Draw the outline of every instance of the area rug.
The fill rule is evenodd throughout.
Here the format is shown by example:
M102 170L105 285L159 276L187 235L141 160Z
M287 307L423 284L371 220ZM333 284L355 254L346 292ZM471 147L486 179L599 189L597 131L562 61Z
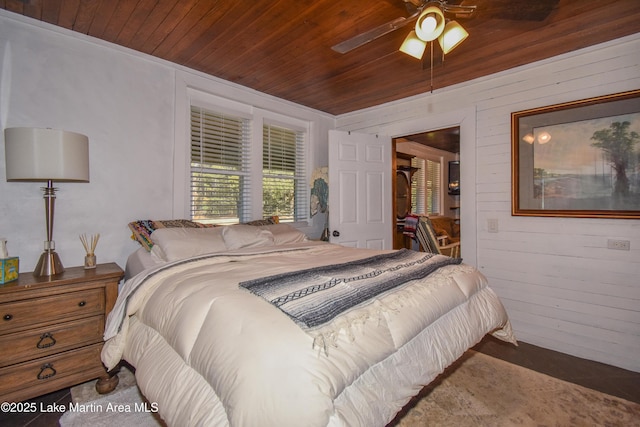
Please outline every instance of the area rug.
M401 427L434 427L567 426L600 426L621 427L640 426L640 404L631 402L576 385L470 350L409 403L388 426ZM135 385L135 380L130 372L123 369L120 375L121 381L117 389L109 395L101 396L96 393L91 382L72 388L72 400L79 404L84 403L87 409L119 405L131 408L132 412L118 411L77 411L65 413L60 420L60 426L137 426L163 426L162 420L153 411L153 405L145 401Z
M640 405L623 399L570 383L470 350L434 381L422 390L401 412L389 426L406 427L424 427L428 426L451 427L571 426L581 427L594 426L625 427L640 426Z
M106 395L99 395L95 389L95 381L88 382L71 388L72 406L62 416L59 421L60 426L65 427L147 427L164 427L164 423L157 413L157 409L154 404L147 401L137 387L134 374L129 368L123 366L119 373L119 382L115 390Z

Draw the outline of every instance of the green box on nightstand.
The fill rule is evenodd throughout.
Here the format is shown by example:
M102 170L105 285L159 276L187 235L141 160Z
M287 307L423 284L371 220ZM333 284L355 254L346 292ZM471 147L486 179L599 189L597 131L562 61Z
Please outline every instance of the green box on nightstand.
M0 284L4 284L12 281L18 279L19 271L19 257L10 257L1 259L0 260Z

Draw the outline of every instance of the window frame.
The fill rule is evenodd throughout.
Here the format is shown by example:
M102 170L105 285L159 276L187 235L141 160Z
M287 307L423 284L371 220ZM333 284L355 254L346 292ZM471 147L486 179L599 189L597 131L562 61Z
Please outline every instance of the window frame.
M312 126L311 121L289 116L218 96L184 83L177 86L176 109L176 125L174 153L174 179L173 210L175 218L191 218L191 201L190 186L191 182L190 145L190 115L191 105L196 105L214 112L242 117L249 120L251 129L250 150L251 154L249 168L252 185L250 194L249 220L262 219L262 171L263 125L266 124L283 127L303 133L304 175L307 188L310 174L311 156L311 134ZM296 226L307 226L309 222L309 209L307 205L304 219L288 223Z
M252 219L251 210L251 203L241 203L237 213L237 217L226 218L222 217L206 218L194 217L194 186L208 185L207 182L218 186L222 184L229 185L228 178L237 177L239 199L251 201L252 195L251 162L253 154L251 150L251 120L245 117L233 114L222 113L218 110L205 107L194 101L190 106L190 125L191 131L189 155L190 162L189 167L189 218L196 221L217 224L230 224L238 222L244 222ZM217 157L212 153L218 153L220 162L202 162L193 160L194 150L208 157ZM234 130L235 126L222 126L226 120L237 125L240 130L236 138L226 139L230 136L236 136L235 132L229 134L226 130L230 129ZM206 123L205 127L196 128L195 133L198 137L194 149L194 109L196 119L200 118L200 123ZM230 153L229 161L237 162L234 169L224 159L224 153ZM202 138L203 135L211 135L211 131L219 137L224 135L225 139L219 139ZM194 178L194 173L208 177L202 180ZM215 191L214 197L220 197L222 191ZM212 204L208 203L201 205L207 210ZM230 199L235 199L236 193L232 191ZM204 191L196 193L204 198ZM208 150L203 150L203 139ZM233 202L231 209L237 208ZM213 122L217 125L210 126ZM211 179L216 180L214 184Z
M309 205L310 195L310 189L308 169L309 159L309 135L308 126L304 127L293 124L290 119L288 123L281 121L282 117L276 118L272 114L263 117L261 129L262 141L264 141L264 127L268 126L282 128L293 132L299 135L301 139L302 149L296 146L296 153L302 150L303 156L300 166L296 161L296 171L294 174L294 182L301 186L296 193L301 196L301 200L296 199L294 211L294 217L292 221L288 221L288 223L294 223L302 221L307 221L310 216L310 209ZM263 161L262 155L264 148L264 143L261 146L261 164ZM260 185L262 186L264 175L261 176ZM264 191L262 191L261 200L263 200ZM299 209L300 215L295 213Z

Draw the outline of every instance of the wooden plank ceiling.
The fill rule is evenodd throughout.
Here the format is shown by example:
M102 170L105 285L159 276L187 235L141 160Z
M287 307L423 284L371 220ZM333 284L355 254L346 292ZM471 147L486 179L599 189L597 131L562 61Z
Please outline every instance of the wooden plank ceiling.
M336 53L331 47L358 34L402 16L409 16L404 0L56 0L0 0L0 8L146 53L262 92L332 114L337 115L430 91L430 66L398 51L400 45L412 27L408 25L344 54ZM458 3L479 6L472 18L458 20L470 33L469 38L434 68L433 88L437 89L634 33L640 32L640 0L451 0L449 4Z

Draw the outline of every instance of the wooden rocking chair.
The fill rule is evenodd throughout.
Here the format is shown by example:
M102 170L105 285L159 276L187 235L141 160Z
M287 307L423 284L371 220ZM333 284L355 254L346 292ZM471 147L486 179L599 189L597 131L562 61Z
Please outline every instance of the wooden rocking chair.
M453 258L460 258L460 242L456 242L447 244L446 242L447 236L438 236L436 235L432 224L429 218L425 216L420 216L416 230L416 238L425 252L440 254L452 257Z

